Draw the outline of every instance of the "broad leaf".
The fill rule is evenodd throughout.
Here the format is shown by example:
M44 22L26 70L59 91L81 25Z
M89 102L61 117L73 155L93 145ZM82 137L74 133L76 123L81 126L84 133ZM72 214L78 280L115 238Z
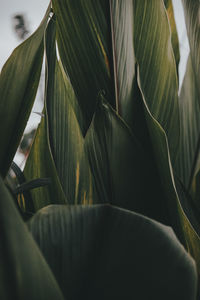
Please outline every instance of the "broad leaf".
M109 16L109 2L104 0L102 1L95 1L91 0L87 1L71 1L60 0L58 1L52 1L54 11L57 17L57 24L58 32L57 36L59 53L65 71L69 76L76 95L83 112L85 119L84 132L91 120L95 107L97 97L100 90L105 90L114 105L114 91L110 77L109 56L109 48L111 45L111 41L110 28L108 24Z
M0 177L0 255L1 264L0 277L0 298L7 300L11 299L22 300L31 299L29 300L60 299L64 299L56 281L50 269L32 237L26 226L19 215L11 197Z
M172 229L138 214L107 205L103 206L58 206L52 205L41 210L29 221L29 227L38 244L52 269L67 299L79 299L83 297L89 299L163 299L178 299L196 299L196 286L197 282L195 264L174 235Z
M100 91L104 90L107 98L112 106L125 118L132 105L132 85L134 77L134 65L135 63L133 45L133 6L132 1L122 1L116 0L104 1L96 1L92 0L86 1L61 1L53 1L53 7L57 16L58 32L58 47L60 55L65 71L69 76L76 95L82 109L86 124L84 129L87 129L89 125L94 112L98 95Z
M92 197L92 180L88 162L84 150L84 139L79 125L82 121L82 115L70 82L65 73L60 62L59 63L56 57L55 40L55 23L51 23L53 34L51 32L47 33L46 45L47 65L48 75L46 105L47 103L47 111L49 118L49 129L50 143L59 179L68 202L72 204L79 203L90 203L95 200ZM79 123L77 120L78 117Z
M149 110L143 94L140 87L144 105L147 124L149 131L156 159L157 165L160 174L161 182L167 199L167 203L169 214L170 212L172 226L176 233L179 239L185 246L189 252L194 258L197 264L198 270L199 275L200 273L200 238L197 232L199 232L198 227L193 227L198 225L190 219L192 215L191 209L186 202L185 195L183 196L182 191L178 193L176 189L176 183L175 183L173 171L171 163L169 149L166 135L163 129L160 125L155 119L152 115ZM140 76L138 73L138 82L140 86Z
M85 146L87 151L92 173L94 178L97 192L100 203L110 203L131 210L142 213L165 223L169 224L169 218L167 211L165 198L163 191L160 187L160 180L156 171L149 152L145 151L136 137L131 132L127 126L106 101L101 97L98 103L95 114L89 129L85 138Z
M31 191L33 199L34 205L34 209L37 210L49 204L53 203L62 204L67 202L67 200L64 193L58 176L57 171L51 149L49 137L49 124L47 111L46 104L46 100L48 93L49 82L52 83L48 77L46 71L46 82L45 101L45 105L41 122L37 130L32 147L27 160L24 172L27 181L38 178L48 178L51 180L51 184L45 187L42 187ZM52 19L49 23L47 29L46 37L47 43L46 41L47 46L46 47L49 52L53 49L51 46L55 44L55 35L54 20ZM56 66L54 60L52 60L52 66Z
M178 96L178 86L175 61L171 41L170 29L163 1L149 1L144 0L140 1L134 1L134 47L136 60L139 66L140 72L141 89L145 97L148 108L152 115L161 125L165 131L168 137L170 153L173 165L176 159L178 143L179 141L179 119Z
M192 182L200 167L199 157L200 133L200 123L199 119L200 105L200 88L199 84L200 72L200 28L199 17L200 3L196 0L192 1L184 0L183 4L185 15L186 26L187 30L190 48L190 56L188 60L187 69L181 91L179 103L180 106L182 131L181 136L180 151L179 172L178 174L189 192L191 188Z
M133 109L133 84L135 73L135 60L133 42L133 1L110 0L110 22L111 30L112 46L113 74L115 85L115 93L116 109L119 114L127 121L129 116Z
M198 160L199 149L200 129L200 117L199 119L200 112L200 108L198 88L196 81L197 76L194 71L190 55L188 59L187 67L180 95L179 103L180 107L181 133L178 166L178 174L180 178L184 184L187 190L190 190L193 178L200 167L200 163Z
M75 97L69 81L61 68L60 64L56 61L55 71L48 76L54 76L54 92L47 100L47 107L49 115L49 122L50 138L54 160L60 181L64 192L67 198L68 202L72 204L75 203L92 202L92 182L89 165L84 150L84 140L74 111L69 99Z
M46 86L45 109L44 113L45 117L39 129L27 163L25 171L26 177L30 180L34 176L49 177L53 179L54 184L46 189L47 195L41 196L46 191L34 191L35 200L39 205L43 205L43 201L53 203L61 200L70 203L89 203L95 199L92 196L92 181L90 173L89 165L84 152L84 140L77 119L79 115L81 120L81 114L77 104L75 96L69 80L63 70L61 64L57 61L55 45L55 23L53 20L48 26L46 38L46 56L47 60L46 77ZM58 187L57 194L52 192L53 186ZM46 155L48 159L44 160Z
M5 177L10 166L18 146L29 116L30 114L37 90L39 81L43 58L43 38L50 11L50 7L49 7L41 24L34 34L29 37L29 38L16 48L4 66L0 76L0 118L1 122L0 131L1 144L0 151L0 172Z

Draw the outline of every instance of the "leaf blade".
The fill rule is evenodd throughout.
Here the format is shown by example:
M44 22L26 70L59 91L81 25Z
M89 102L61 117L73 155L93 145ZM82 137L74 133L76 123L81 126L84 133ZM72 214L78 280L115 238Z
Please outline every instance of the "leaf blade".
M0 117L2 124L0 131L0 135L2 140L2 145L0 149L0 169L3 176L5 176L9 168L16 151L25 127L35 98L41 72L43 53L43 37L50 10L50 5L41 24L33 35L16 48L4 66L0 76L0 93L1 97L0 108L1 113Z
M179 102L180 109L181 115L181 124L183 129L181 133L180 150L180 161L178 162L178 166L179 174L180 178L189 191L191 189L192 183L200 167L199 160L199 146L200 142L199 119L199 113L200 105L199 101L200 91L198 81L200 74L200 70L199 66L200 62L200 57L199 53L200 45L199 22L199 17L198 13L200 6L198 1L182 1L183 3L186 25L188 36L190 48L190 54L188 60L187 67L181 91Z
M1 281L0 296L3 299L10 299L14 298L23 300L28 299L34 300L39 299L64 299L56 281L50 269L35 242L27 229L27 227L21 218L14 204L12 199L5 186L2 179L0 178L0 222L1 224L0 229L1 237L0 248L1 268L0 277Z
M195 299L196 289L196 272L194 264L176 238L171 229L152 220L132 212L106 205L96 205L92 206L50 206L37 213L28 226L55 273L65 295L73 299L77 299L86 294L88 299L93 299L95 293L96 299L125 298L134 297L142 299L150 298L155 299L189 299ZM54 240L54 248L49 246ZM148 253L144 246L148 243ZM163 268L170 271L163 272Z
M135 55L140 71L140 75L141 89L145 97L149 109L154 118L159 122L167 134L172 164L174 166L176 160L179 137L179 118L178 95L178 86L175 61L171 42L171 38L169 25L166 12L163 1L158 1L158 3L150 1L134 1L134 43Z

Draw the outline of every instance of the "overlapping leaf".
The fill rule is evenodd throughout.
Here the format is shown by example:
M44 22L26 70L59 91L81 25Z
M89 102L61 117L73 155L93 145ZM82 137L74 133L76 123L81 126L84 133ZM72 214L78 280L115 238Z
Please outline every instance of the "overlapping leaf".
M55 45L55 23L53 19L48 28L46 38L47 72L46 73L46 102L44 114L44 119L38 131L26 166L25 173L28 179L39 176L53 178L52 186L46 189L48 196L39 194L40 191L34 191L37 202L42 204L43 199L52 203L60 203L63 199L69 203L90 203L92 200L92 185L89 167L84 151L83 138L77 119L80 110L77 105L74 93L70 83L63 70L61 64L57 61ZM57 192L51 192L54 186L58 187Z
M38 244L52 269L67 299L80 299L84 296L88 299L150 299L186 299L196 299L196 283L197 283L195 266L193 261L176 238L172 229L138 214L107 205L81 206L59 206L51 205L38 212L29 223L29 227Z
M188 59L186 73L184 78L179 100L180 108L181 132L180 149L180 153L178 169L180 178L188 190L191 188L191 184L194 176L200 166L198 159L199 144L200 132L200 117L199 119L200 111L199 95L196 80L196 75L194 71L190 55Z
M11 197L0 177L0 258L1 262L0 279L0 298L6 300L10 299L23 300L29 299L31 300L58 299L63 300L64 298L56 281L49 267L37 246L26 226L19 215Z
M171 41L171 37L169 25L166 12L163 1L149 1L143 0L141 1L133 1L134 5L134 47L136 60L140 69L141 88L145 97L148 108L153 116L161 125L165 131L168 137L170 154L171 155L173 166L176 159L178 143L179 141L179 119L178 96L178 87L175 61Z
M200 241L198 224L195 219L193 221L193 214L185 196L181 188L178 189L179 192L177 193L176 185L170 158L169 149L166 135L163 129L160 125L155 119L150 112L147 105L144 95L143 93L142 96L144 105L147 124L150 134L158 169L160 174L161 182L164 189L167 200L168 211L169 211L173 228L181 241L185 246L190 253L194 258L197 264L198 270L199 275L200 273ZM140 86L140 77L138 74L138 82Z
M38 86L43 58L43 41L44 33L48 19L50 8L49 7L41 24L34 34L25 41L18 47L14 51L4 66L0 76L0 118L1 122L0 131L1 146L0 149L0 171L3 176L5 176L9 168L16 151L25 127L34 101Z
M182 126L180 149L180 158L178 168L180 177L187 189L191 190L191 185L195 175L199 171L200 165L198 157L199 156L200 134L200 121L199 117L200 109L200 88L199 84L200 72L200 31L199 14L200 4L198 0L190 1L185 0L183 3L187 30L190 47L190 55L188 60L187 69L184 79L180 96L179 103L181 115L181 128Z
M84 130L87 129L92 117L95 107L97 97L100 90L104 89L114 105L114 101L112 83L110 79L109 56L109 51L108 47L111 46L111 40L109 34L108 19L109 21L109 10L108 1L102 0L104 1L67 1L61 0L59 1L52 1L55 14L59 17L57 18L58 38L58 48L65 72L69 75L72 85L85 117L85 123Z
M164 0L165 5L167 10L167 13L170 25L171 33L171 40L174 53L176 64L177 74L178 76L178 69L180 58L179 42L178 35L176 27L176 24L174 15L174 11L173 7L172 0Z
M107 99L109 99L111 105L117 109L117 111L125 117L131 106L132 88L132 84L134 76L134 68L133 31L133 6L132 1L112 1L96 1L92 0L86 1L64 1L53 1L53 8L58 16L57 20L58 28L58 46L60 55L65 71L69 76L86 120L86 124L89 124L95 109L98 94L101 90L105 91Z
M51 183L47 186L35 189L31 191L35 211L49 204L54 203L66 203L67 200L62 189L55 165L55 163L51 151L48 135L48 119L47 114L45 108L45 113L39 126L28 158L26 164L24 172L27 181L38 178L49 178Z
M169 224L169 217L167 213L167 209L164 195L160 186L160 181L154 165L149 154L141 145L135 136L131 134L130 130L127 126L106 101L101 97L98 103L95 114L89 129L85 138L85 145L88 155L92 173L95 181L97 193L101 203L107 202L125 208L142 213L165 223Z

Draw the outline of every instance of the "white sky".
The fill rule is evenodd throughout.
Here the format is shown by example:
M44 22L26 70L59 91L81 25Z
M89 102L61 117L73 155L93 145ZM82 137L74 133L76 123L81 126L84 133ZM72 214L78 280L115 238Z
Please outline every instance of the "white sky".
M24 14L28 23L28 28L31 33L37 28L41 21L44 15L50 1L48 0L0 0L0 70L2 69L3 65L10 55L14 49L20 42L15 33L12 27L12 17L16 14ZM180 82L182 82L185 70L187 58L189 52L189 48L186 31L184 20L184 16L183 11L182 4L181 0L171 0L173 1L175 16L179 38L180 45L181 59L179 69ZM40 117L36 114L32 113L30 119L28 123L28 130L33 127L40 121ZM42 108L41 103L37 100L34 106L33 111L40 112ZM154 0L147 0L150 1L156 1Z
M15 47L19 44L19 40L16 36L12 27L12 19L13 15L18 14L24 14L28 22L28 26L31 33L35 30L40 23L44 15L50 1L48 0L0 0L0 70L3 65Z
M20 43L16 36L13 30L12 25L12 15L19 13L23 13L28 21L28 25L31 33L35 30L41 21L49 4L49 0L0 0L0 70L14 48ZM181 44L181 51L182 55L187 57L188 51L188 47L186 35L185 25L183 19L183 12L181 0L173 0L176 21L179 35L179 39ZM153 1L155 0L148 0Z
M0 0L0 70L3 65L13 50L19 43L19 41L12 27L12 19L13 15L20 13L24 14L28 22L28 26L31 33L35 30L41 21L49 4L49 0L17 0L19 1L11 0ZM180 81L181 83L184 74L187 57L189 50L187 39L186 31L184 22L184 18L181 0L173 0L175 15L179 37L181 54L182 59L180 65ZM154 0L148 0L151 1L156 1Z

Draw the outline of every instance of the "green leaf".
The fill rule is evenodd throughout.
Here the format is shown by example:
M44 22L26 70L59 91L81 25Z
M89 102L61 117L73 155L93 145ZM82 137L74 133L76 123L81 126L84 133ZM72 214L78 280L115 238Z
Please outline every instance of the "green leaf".
M200 172L199 170L193 180L190 192L191 196L191 200L194 204L195 205L194 210L194 212L198 212L200 215L200 204L199 200L200 190ZM200 220L200 216L199 214L199 218Z
M1 238L0 245L0 258L1 262L0 279L0 298L5 300L9 299L24 300L28 299L33 300L54 299L64 299L56 281L50 269L32 237L17 211L12 199L1 178L0 179L0 234Z
M50 137L53 155L56 167L61 184L69 203L76 203L91 202L92 192L91 190L92 186L90 170L84 150L84 140L75 114L69 99L75 97L69 81L64 73L61 69L60 65L57 61L55 69L55 73L51 73L54 77L54 94L52 94L47 101L47 107L49 114L49 119Z
M200 95L199 79L200 75L200 32L199 15L200 5L199 1L188 1L184 0L183 4L185 15L186 26L187 30L190 48L190 55L188 61L187 68L183 83L179 101L181 117L181 124L182 128L180 146L180 160L178 163L178 174L189 192L190 190L195 176L200 168L199 156L200 136L200 125L199 121L200 103L199 99Z
M115 97L117 112L127 121L130 110L132 113L133 91L133 84L135 73L135 61L133 39L134 34L133 31L133 2L131 1L110 0L110 20L112 43L113 74L115 85Z
M179 140L179 118L178 95L178 86L176 68L173 50L172 47L170 29L166 12L163 1L143 1L134 1L134 47L136 60L139 66L140 72L141 89L144 95L149 110L155 119L158 121L165 131L167 135L172 163L174 165L176 159Z
M188 208L188 204L186 203L185 196L184 197L182 191L178 193L177 190L170 158L169 148L166 134L163 129L150 112L146 103L144 95L140 89L143 100L145 110L146 120L150 135L153 147L155 157L156 157L157 166L160 176L161 181L167 200L167 204L168 209L171 219L172 226L178 237L180 241L184 244L186 248L189 252L194 258L197 264L198 272L200 275L200 238L197 232L199 231L196 225L191 218L192 214L191 207ZM138 82L140 87L140 77L138 73ZM194 224L196 227L195 229Z
M64 199L64 202L73 203L90 203L95 200L92 197L92 180L88 162L84 150L84 141L77 118L81 114L73 90L69 81L62 68L61 63L57 61L55 43L55 23L53 19L48 26L46 37L46 56L47 60L46 79L45 118L39 130L25 170L26 177L30 180L33 176L44 177L49 177L53 179L56 184L57 190L53 193L54 184L49 188L45 188L49 195L41 196L46 191L34 191L35 201L40 207L47 203L55 203ZM44 158L47 156L48 160Z
M188 59L186 72L181 90L179 102L180 108L181 134L179 154L179 159L177 162L177 166L178 174L185 186L188 191L190 190L193 179L197 172L200 167L200 163L198 159L199 152L200 132L200 118L199 120L200 110L199 95L197 86L196 82L197 76L194 72L190 55Z
M0 118L1 122L0 131L1 144L0 151L0 171L4 178L5 177L11 164L27 122L36 94L38 86L43 58L43 38L50 11L50 5L41 24L34 34L29 37L29 38L16 48L4 66L0 76Z
M50 142L53 155L58 175L64 192L69 203L73 204L78 203L90 203L95 200L92 198L92 180L88 162L84 150L84 139L79 125L82 121L82 115L76 98L70 82L65 73L60 62L59 63L56 57L55 44L55 35L53 40L51 32L47 38L47 62L48 72L47 95L46 101L47 105L47 111L49 118L49 130ZM55 24L52 23L55 32ZM53 46L48 45L54 45L54 50L52 50ZM77 120L78 117L79 123Z
M172 0L164 0L165 6L166 6L167 14L169 21L171 32L171 40L174 53L176 65L177 73L177 77L178 75L178 70L180 58L179 41L178 36L175 19L174 16L174 11L173 7Z
M150 151L145 151L141 145L124 122L101 96L98 103L94 117L85 138L85 145L96 187L97 193L100 203L110 203L131 210L142 213L148 216L168 224L169 218L166 209L165 197L160 186L160 181L154 165L149 154Z
M110 78L110 74L107 38L111 46L111 39L108 35L109 30L108 26L109 14L109 8L108 1L69 1L59 0L61 1L52 1L54 11L57 17L57 40L60 57L65 71L69 76L76 95L85 118L84 132L88 127L94 111L98 94L100 90L104 89L108 93L113 105L114 105L114 92Z
M33 200L34 210L36 211L41 208L49 204L53 203L62 204L67 202L67 200L62 189L60 182L55 165L54 159L53 159L49 142L48 127L48 120L45 108L45 113L39 126L28 158L25 167L24 174L27 182L28 181L39 178L50 178L51 182L50 185L32 190L31 189L31 193Z
M34 140L33 144L26 163L24 173L27 181L29 181L38 178L50 178L51 182L49 186L39 188L31 191L32 196L34 204L35 211L49 204L53 203L62 204L67 202L65 195L61 186L51 149L49 137L49 124L47 111L46 104L46 99L48 95L49 83L52 84L46 70L45 78L46 82L45 100L44 109L44 115L38 128ZM46 52L52 53L53 49L53 45L55 45L55 32L54 19L52 18L48 25L46 33ZM51 67L55 66L55 62L53 59Z
M51 205L39 211L29 222L29 228L52 269L66 298L73 299L79 299L83 297L89 299L126 299L173 299L194 300L196 296L196 286L197 282L195 264L174 235L172 229L138 214L108 205L78 206L65 206Z
M131 1L122 1L116 0L104 1L95 1L91 0L85 1L61 1L53 1L53 7L57 16L58 34L58 46L59 52L64 69L69 76L76 95L82 109L86 124L85 129L87 130L95 110L98 95L100 91L104 90L107 98L112 106L119 112L124 118L132 105L131 101L132 97L132 85L134 77L134 65L135 63L133 45L133 5Z

